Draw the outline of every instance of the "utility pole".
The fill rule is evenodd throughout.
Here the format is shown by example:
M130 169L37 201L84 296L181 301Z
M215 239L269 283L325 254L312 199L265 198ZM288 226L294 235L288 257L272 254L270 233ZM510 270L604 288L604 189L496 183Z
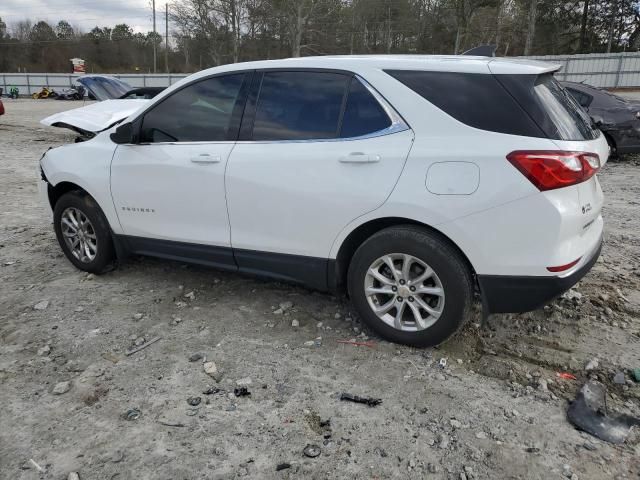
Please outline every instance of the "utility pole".
M528 19L528 28L525 42L524 55L528 56L530 53L535 35L535 30L537 15L538 0L531 0Z
M153 16L153 37L152 41L153 45L153 73L155 74L157 71L157 55L156 48L157 50L156 34L157 36L156 27L156 19L155 0L152 0Z
M614 0L611 5L611 9L610 20L608 35L607 49L606 52L609 53L611 52L613 40L614 33L614 29L617 13L617 2L618 1Z
M169 71L168 52L168 40L169 36L168 34L169 30L168 25L168 4L169 3L165 4L165 70L168 75Z

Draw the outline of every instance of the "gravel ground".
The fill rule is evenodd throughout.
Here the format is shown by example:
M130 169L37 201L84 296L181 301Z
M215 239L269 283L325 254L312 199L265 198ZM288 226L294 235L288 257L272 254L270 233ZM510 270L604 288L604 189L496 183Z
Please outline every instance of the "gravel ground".
M587 377L597 377L609 387L608 407L638 416L640 409L640 386L631 381L628 369L640 367L640 181L640 161L632 158L609 163L599 176L606 194L606 242L602 256L589 275L568 295L542 310L524 315L495 315L481 328L477 311L459 334L440 348L422 350L395 345L367 335L342 299L296 287L154 259L136 259L99 278L76 270L65 258L56 242L49 217L37 200L37 161L46 148L72 141L73 135L39 125L38 120L56 111L77 107L80 102L6 100L7 114L0 118L0 477L4 479L64 479L73 471L82 479L311 478L384 479L388 478L481 479L487 478L572 479L639 478L640 438L633 433L625 444L614 446L574 429L564 416L569 402ZM381 399L377 407L340 401L341 391ZM218 383L204 371L203 361L214 361L223 376ZM127 349L158 337L159 341L128 357ZM308 444L318 446L320 455L311 459L302 452ZM252 395L238 398L232 392L239 385L246 386ZM611 381L617 370L627 374L624 386ZM337 342L356 338L373 346L354 346ZM571 372L577 380L560 379L556 372ZM587 373L585 365L596 358L598 365ZM188 404L189 397L201 397L198 406Z

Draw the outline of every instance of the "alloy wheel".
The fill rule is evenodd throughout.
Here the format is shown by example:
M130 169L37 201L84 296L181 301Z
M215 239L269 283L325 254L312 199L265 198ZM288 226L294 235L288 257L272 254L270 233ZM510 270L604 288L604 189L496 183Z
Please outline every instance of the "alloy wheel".
M62 234L67 245L73 256L83 263L89 263L95 259L98 251L98 244L95 229L86 215L78 209L73 207L68 207L62 214L60 222Z
M367 270L364 283L365 295L372 310L383 322L396 329L404 331L419 331L429 328L438 321L444 309L445 293L441 282L435 271L423 261L411 255L399 253L391 253L383 256L375 260Z

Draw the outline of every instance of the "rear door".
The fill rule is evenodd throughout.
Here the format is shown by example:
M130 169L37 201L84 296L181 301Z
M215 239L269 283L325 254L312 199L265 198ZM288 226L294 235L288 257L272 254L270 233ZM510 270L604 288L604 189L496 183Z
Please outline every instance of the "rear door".
M303 281L322 288L326 282L326 264L332 243L340 231L352 220L382 205L391 192L402 170L413 140L413 133L397 114L375 90L363 80L349 73L331 71L262 71L256 74L245 112L239 140L231 154L226 179L227 195L234 253L240 270L256 272L274 272L284 278Z

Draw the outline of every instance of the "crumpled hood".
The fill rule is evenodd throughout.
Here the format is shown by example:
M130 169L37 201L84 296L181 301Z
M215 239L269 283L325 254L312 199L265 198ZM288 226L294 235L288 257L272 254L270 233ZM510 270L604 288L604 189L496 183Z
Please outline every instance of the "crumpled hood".
M125 99L121 100L107 100L90 104L82 107L54 114L41 120L41 124L49 126L68 128L79 133L84 134L90 133L94 134L110 127L116 123L128 117L137 111L145 107L151 101L144 99Z

